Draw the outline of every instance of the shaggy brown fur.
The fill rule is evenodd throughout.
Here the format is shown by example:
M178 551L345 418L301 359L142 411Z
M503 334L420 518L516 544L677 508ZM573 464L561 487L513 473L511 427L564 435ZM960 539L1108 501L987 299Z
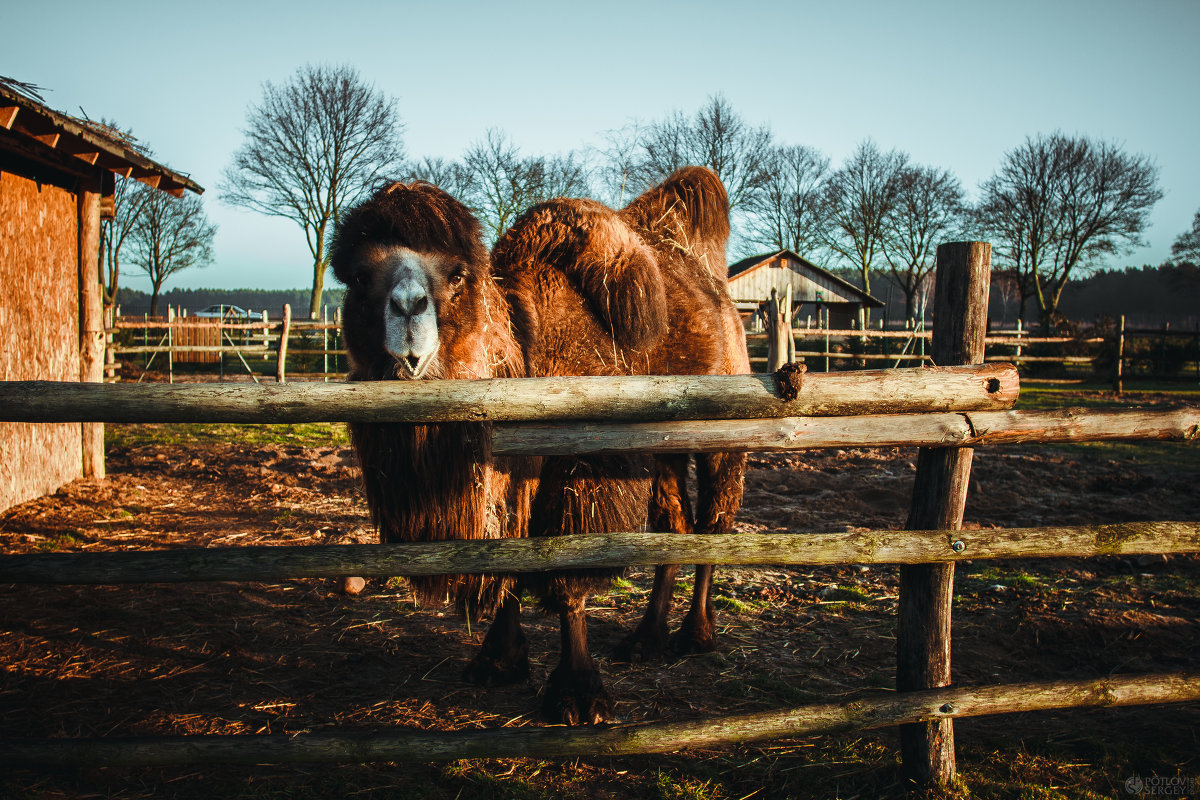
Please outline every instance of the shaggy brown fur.
M526 366L530 375L723 374L750 372L743 329L726 287L724 250L729 231L727 197L717 176L704 168L685 168L617 212L592 201L559 199L533 207L493 247L493 268L507 290L516 319L525 321L531 334ZM588 532L635 530L647 511L653 529L685 533L728 532L741 500L745 455L717 454L697 457L699 519L693 519L686 484L686 457L660 459L652 471L645 460L561 459L543 469L538 503L571 502L591 513ZM666 618L676 569L660 568L646 618L618 651L622 657L662 655L666 645ZM682 651L713 649L715 638L710 596L711 570L699 571L693 604L675 644ZM582 522L568 513L548 516L549 528L536 513L531 535L556 535ZM569 586L540 586L545 599L574 595L592 588L580 580ZM583 470L591 481L573 478Z
M447 269L463 276L459 292L450 288L447 275L435 275L441 351L428 377L453 378L519 377L525 374L522 348L509 324L505 301L490 275L490 263L477 219L463 205L429 183L391 184L345 215L334 239L331 259L336 277L347 285L344 332L351 361L350 380L397 379L397 362L382 347L383 312L388 286L381 272L381 254L398 247L439 254ZM455 540L524 536L537 460L493 458L490 451L491 431L488 424L460 423L433 425L352 423L349 430L363 470L364 489L376 525L384 542ZM511 576L433 576L411 580L422 601L441 603L449 597L472 616L492 615L514 584Z
M478 222L456 201L428 184L393 184L344 217L333 248L334 273L347 285L345 324L354 380L394 379L404 373L384 346L385 310L402 260L422 264L437 317L438 353L426 378L748 372L742 328L724 286L724 247L728 232L728 205L722 184L706 169L682 170L619 213L587 200L556 200L529 209L495 245L490 272L481 251ZM685 532L727 531L740 502L744 456L698 457L698 520L693 519L686 486L686 456L658 460L636 457L497 459L490 454L490 429L484 425L456 423L441 425L353 425L352 431L372 512L385 541L541 536L638 530L649 516L656 528ZM612 707L587 648L585 599L617 574L615 570L573 570L521 578L550 612L560 614L563 651L543 694L546 713L569 724L602 722ZM428 601L451 594L462 607L497 617L464 677L489 686L524 679L529 664L512 577L472 578L449 576L415 583ZM627 649L648 655L662 652L674 568L660 568L650 609ZM696 593L681 635L683 650L712 647L711 568L698 568Z

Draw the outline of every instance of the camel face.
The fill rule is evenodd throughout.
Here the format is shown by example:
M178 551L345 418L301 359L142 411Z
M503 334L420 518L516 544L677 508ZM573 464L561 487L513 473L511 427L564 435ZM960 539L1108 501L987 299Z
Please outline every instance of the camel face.
M396 359L402 377L413 379L423 376L436 354L439 346L437 311L434 297L433 276L437 274L437 257L429 254L419 254L406 248L394 248L382 256L380 267L384 290L382 299L384 330L383 343L386 351Z
M395 360L398 378L419 380L439 361L438 354L455 337L439 317L456 303L465 282L464 272L450 256L434 252L418 252L402 246L372 248L363 254L370 280L368 305L383 323L380 340L384 350Z

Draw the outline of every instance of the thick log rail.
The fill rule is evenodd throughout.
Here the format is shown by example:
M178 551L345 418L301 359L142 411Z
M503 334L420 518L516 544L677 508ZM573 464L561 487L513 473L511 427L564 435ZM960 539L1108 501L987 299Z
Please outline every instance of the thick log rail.
M0 750L0 765L58 767L105 766L157 766L213 764L420 762L474 758L557 758L609 756L671 752L693 747L721 745L1004 713L1083 707L1111 707L1200 700L1200 674L1182 672L1158 675L1120 676L1088 681L1064 681L934 690L870 696L846 703L827 704L694 721L618 725L602 728L545 728L529 727L443 733L408 729L370 733L314 733L291 735L220 735L5 742Z
M806 374L794 400L782 401L773 375L591 378L242 386L147 386L28 382L0 383L0 421L162 422L493 421L493 450L498 454L536 454L777 450L859 446L917 446L945 453L1004 443L1200 439L1200 410L1011 412L1020 386L1011 364ZM334 575L386 576L680 563L744 564L900 564L904 570L952 571L955 560L968 559L1200 552L1200 522L1160 522L990 530L953 531L954 514L938 513L919 530L692 537L638 532L549 539L347 546L264 547L0 556L0 583L84 583L271 580ZM945 782L954 770L952 739L941 734L955 717L1060 708L1200 701L1200 673L1171 674L983 687L915 689L839 703L705 720L615 726L601 729L528 728L444 733L403 730L361 734L304 734L293 736L203 736L0 742L0 764L15 766L148 765L215 763L313 763L634 754L893 725L918 726L934 736L914 754L906 751L906 771L921 782ZM978 354L938 356L934 360L977 360ZM946 491L936 489L923 502L936 504ZM978 299L958 298L957 306L978 305ZM955 247L974 253L978 242ZM929 637L936 648L949 639Z
M532 572L581 567L653 566L663 564L771 565L908 564L952 563L959 560L1044 557L1079 557L1200 552L1200 522L1140 522L1103 525L973 530L917 530L776 534L716 534L702 537L655 533L615 533L541 538L365 545L256 546L235 548L186 548L163 551L22 554L0 557L0 584L91 584L220 581L267 581L352 574L367 577L417 576L453 573Z
M985 365L965 368L921 368L806 374L794 400L781 400L773 375L591 377L245 385L110 384L30 381L0 383L0 421L211 422L280 423L328 421L395 422L557 420L653 420L755 418L946 411L1004 410L1012 407L1020 391L1017 370L1010 365Z

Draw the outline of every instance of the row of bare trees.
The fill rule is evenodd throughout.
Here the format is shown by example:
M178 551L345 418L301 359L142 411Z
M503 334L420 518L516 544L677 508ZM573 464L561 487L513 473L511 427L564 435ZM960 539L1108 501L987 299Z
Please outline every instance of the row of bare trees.
M916 313L915 300L927 285L937 243L956 238L984 238L995 243L997 267L1007 269L1019 287L1022 303L1034 298L1044 320L1053 320L1063 289L1073 276L1139 244L1151 208L1161 196L1154 164L1146 156L1126 154L1118 145L1059 133L1031 137L1005 155L996 173L981 186L979 204L968 203L961 183L949 170L913 163L908 155L864 140L835 170L828 156L809 146L778 143L767 126L750 124L719 94L691 115L676 111L648 123L633 123L605 133L602 146L558 155L525 154L502 129L489 129L457 159L435 158L405 159L397 101L372 87L350 66L307 66L283 84L264 83L262 101L250 109L243 146L235 153L218 192L223 202L294 220L304 231L313 260L312 309L320 308L328 238L338 214L384 179L424 179L441 186L470 204L495 238L528 206L555 196L593 196L617 207L684 164L702 164L714 169L728 188L735 233L732 247L742 254L787 248L813 260L852 269L868 292L873 271L887 267L904 293L909 317Z

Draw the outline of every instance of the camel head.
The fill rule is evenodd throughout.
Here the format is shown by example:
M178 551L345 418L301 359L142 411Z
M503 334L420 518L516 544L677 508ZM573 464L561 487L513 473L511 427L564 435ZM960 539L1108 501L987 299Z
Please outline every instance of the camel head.
M469 337L487 323L488 312L484 288L490 280L490 264L477 219L464 205L431 183L390 183L344 215L334 235L331 262L335 275L347 288L344 306L345 339L354 370L360 377L416 379L443 375L447 362L464 358L455 351L469 349Z

